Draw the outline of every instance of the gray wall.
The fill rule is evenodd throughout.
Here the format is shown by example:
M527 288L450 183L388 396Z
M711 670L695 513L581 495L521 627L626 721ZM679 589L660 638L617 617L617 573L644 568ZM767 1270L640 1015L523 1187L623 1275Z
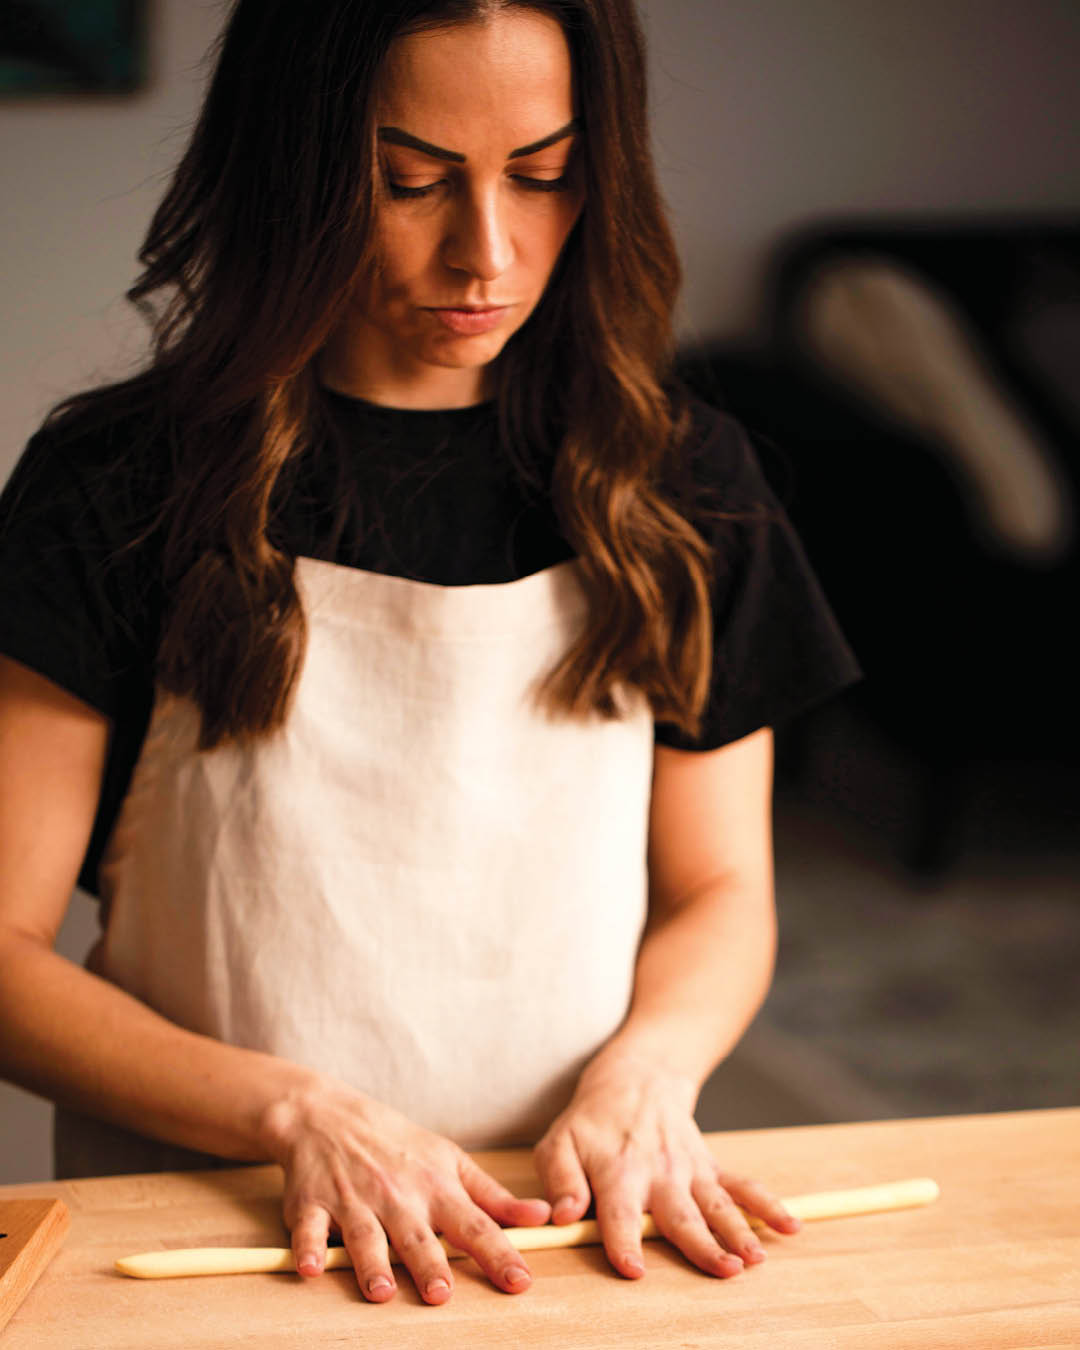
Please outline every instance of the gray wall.
M884 212L1019 211L1080 207L1080 6L1073 0L743 0L648 0L654 72L654 114L658 160L688 271L683 329L685 336L753 331L763 262L774 242L792 226L825 214Z
M1070 0L701 0L647 0L654 66L653 104L657 158L688 274L680 327L685 337L754 332L764 258L786 229L821 214L885 211L1016 210L1080 207L1077 129L1080 125L1080 6ZM134 255L197 106L204 75L199 61L221 24L218 0L156 0L154 25L154 80L149 92L128 101L0 104L0 268L0 479L52 402L78 386L125 370L143 351L143 329L120 297L135 273ZM48 1171L48 1112L42 1104L0 1084L0 1181L44 1177ZM80 898L61 936L62 951L80 958L91 940L92 909Z
M0 101L0 276L0 475L6 475L23 444L53 402L74 389L124 369L144 351L144 325L121 297L137 272L136 252L197 108L204 77L199 64L220 27L224 7L219 0L153 0L152 9L152 82L146 91L128 99Z

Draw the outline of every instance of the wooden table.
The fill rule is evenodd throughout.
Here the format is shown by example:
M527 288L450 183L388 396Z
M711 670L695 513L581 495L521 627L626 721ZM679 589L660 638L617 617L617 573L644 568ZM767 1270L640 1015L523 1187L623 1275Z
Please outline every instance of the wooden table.
M305 1284L289 1273L141 1282L112 1273L115 1257L157 1247L286 1244L277 1208L281 1172L270 1167L1 1187L0 1196L60 1195L72 1210L72 1227L64 1245L0 1337L4 1350L155 1350L239 1347L263 1350L360 1345L478 1350L488 1346L567 1350L712 1347L815 1350L989 1350L1080 1347L1080 1109L1071 1109L734 1132L708 1136L724 1165L767 1182L780 1195L856 1186L920 1175L936 1177L943 1195L931 1208L807 1224L796 1238L765 1237L768 1260L727 1281L706 1278L660 1241L646 1244L646 1276L636 1283L614 1277L597 1247L530 1254L534 1285L525 1296L505 1296L488 1285L471 1262L455 1262L456 1291L442 1308L423 1306L404 1275L396 1299L382 1307L363 1302L348 1271L332 1272ZM520 1194L536 1193L528 1152L476 1154L482 1163Z

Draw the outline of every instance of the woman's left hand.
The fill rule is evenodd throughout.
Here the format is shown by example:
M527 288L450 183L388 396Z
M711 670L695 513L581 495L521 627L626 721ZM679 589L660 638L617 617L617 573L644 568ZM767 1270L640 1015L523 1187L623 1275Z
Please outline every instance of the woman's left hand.
M641 1215L649 1210L660 1233L702 1271L726 1278L765 1258L765 1252L738 1206L782 1233L796 1233L802 1224L759 1184L724 1171L714 1159L692 1116L697 1090L692 1082L642 1060L607 1049L584 1070L573 1099L536 1146L535 1162L557 1224L581 1219L593 1196L604 1249L615 1270L631 1279L643 1275Z

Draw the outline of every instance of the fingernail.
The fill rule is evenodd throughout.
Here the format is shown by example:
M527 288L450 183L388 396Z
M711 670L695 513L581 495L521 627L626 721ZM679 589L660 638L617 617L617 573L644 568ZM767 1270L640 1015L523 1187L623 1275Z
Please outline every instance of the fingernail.
M765 1251L758 1243L747 1243L743 1249L744 1253L749 1256L756 1259L763 1259L767 1256Z
M311 1273L318 1273L319 1269L319 1261L317 1255L309 1252L301 1255L297 1261L297 1269L301 1271L307 1271Z
M368 1283L368 1291L373 1294L378 1293L391 1288L391 1283L389 1279L384 1276L376 1276Z
M526 1271L520 1267L511 1267L505 1270L503 1276L505 1283L513 1288L517 1288L528 1282L530 1277Z
M442 1294L449 1292L449 1285L446 1280L441 1278L431 1281L426 1288L426 1295L430 1297L436 1297Z
M623 1256L622 1262L623 1268L629 1275L638 1276L644 1274L644 1265L640 1257L635 1254L629 1253Z
M568 1211L572 1212L576 1209L577 1203L575 1197L567 1195L559 1198L555 1203L553 1207L553 1214Z

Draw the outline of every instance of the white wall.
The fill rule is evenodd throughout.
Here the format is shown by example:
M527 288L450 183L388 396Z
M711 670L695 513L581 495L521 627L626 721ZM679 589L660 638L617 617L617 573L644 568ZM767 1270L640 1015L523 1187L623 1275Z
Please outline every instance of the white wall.
M688 273L682 328L685 336L753 331L763 261L774 242L795 223L838 212L1080 209L1080 79L1080 6L1070 0L739 0L646 0L654 64L654 116L658 159ZM221 24L221 0L156 0L154 24L154 80L149 92L127 101L0 104L0 480L49 406L66 392L125 367L143 351L143 328L120 297L136 273L135 252L197 106L204 75L199 62ZM46 1176L49 1168L47 1108L0 1084L0 1181ZM72 909L61 949L80 958L91 936L91 907L84 899Z

